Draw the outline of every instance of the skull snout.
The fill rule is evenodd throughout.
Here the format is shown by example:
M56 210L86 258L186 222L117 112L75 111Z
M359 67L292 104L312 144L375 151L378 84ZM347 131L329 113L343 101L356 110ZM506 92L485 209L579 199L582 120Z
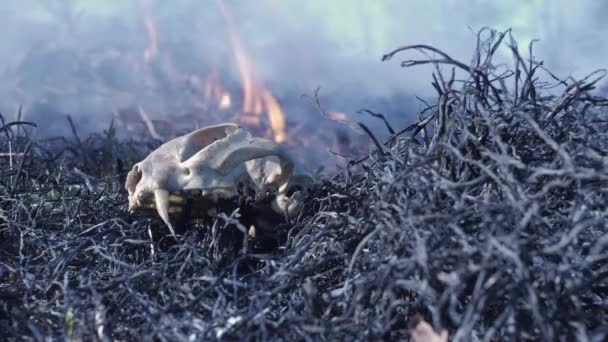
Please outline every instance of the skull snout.
M141 180L143 176L138 164L135 164L132 169L127 175L126 185L125 187L131 197L133 193L134 193L137 185Z

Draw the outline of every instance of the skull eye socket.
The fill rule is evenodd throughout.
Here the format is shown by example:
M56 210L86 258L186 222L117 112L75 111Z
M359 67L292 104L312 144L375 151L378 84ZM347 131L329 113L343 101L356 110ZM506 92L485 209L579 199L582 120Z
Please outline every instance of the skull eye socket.
M191 169L189 167L185 167L183 170L184 174L188 176L191 174Z

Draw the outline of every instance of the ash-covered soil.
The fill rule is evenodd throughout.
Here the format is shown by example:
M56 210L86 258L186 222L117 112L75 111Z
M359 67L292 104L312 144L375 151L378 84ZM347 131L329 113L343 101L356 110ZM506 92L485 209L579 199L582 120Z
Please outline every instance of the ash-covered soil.
M458 61L429 46L404 47L384 57L388 59L424 52L423 59L406 61L401 65L438 64L430 80L437 91L437 100L419 113L419 120L408 128L388 127L395 133L385 142L374 139L377 147L368 155L353 161L332 179L322 179L311 189L306 207L297 219L277 227L276 240L245 237L234 223L235 211L212 220L192 222L182 226L177 242L159 219L128 215L124 180L127 170L160 143L152 141L148 146L117 140L112 129L86 138L76 136L44 141L29 139L30 122L2 122L0 126L0 335L7 340L73 339L78 340L408 340L408 321L419 314L437 330L447 329L451 341L602 341L608 337L608 100L594 94L594 86L605 72L594 72L584 79L558 79L540 63L520 54L509 32L491 34L485 29L471 63ZM493 64L496 51L513 51L513 62L507 67ZM540 82L541 75L552 82Z

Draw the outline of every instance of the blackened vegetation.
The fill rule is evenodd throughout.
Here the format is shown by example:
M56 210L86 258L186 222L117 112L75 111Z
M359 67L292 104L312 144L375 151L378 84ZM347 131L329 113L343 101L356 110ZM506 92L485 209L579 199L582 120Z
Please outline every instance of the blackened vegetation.
M210 221L187 225L176 242L157 218L144 219L127 215L123 176L128 169L154 147L115 141L112 130L92 137L39 142L28 139L26 123L1 123L2 159L0 229L0 332L10 338L81 337L87 340L135 339L186 340L240 339L329 340L404 340L409 319L422 316L438 330L447 328L453 341L537 340L603 341L608 335L608 141L607 100L590 93L603 74L598 71L581 80L561 80L544 70L542 63L522 57L509 33L483 31L473 63L464 64L427 45L399 48L385 60L412 49L439 56L403 62L403 66L436 64L433 83L438 95L436 103L421 111L418 122L396 133L366 158L351 162L343 172L313 189L305 210L289 227L281 228L277 244L260 243L245 234L248 227L240 224L234 211ZM494 53L511 49L514 64L509 72L492 64ZM466 76L459 81L452 72L441 74L441 64L457 68ZM540 83L539 75L547 75L556 84Z

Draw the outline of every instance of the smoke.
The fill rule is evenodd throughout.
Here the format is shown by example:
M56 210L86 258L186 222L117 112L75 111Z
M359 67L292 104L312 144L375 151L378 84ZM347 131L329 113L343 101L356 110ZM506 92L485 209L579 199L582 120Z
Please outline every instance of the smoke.
M362 107L386 112L395 124L402 124L412 119L415 109L413 97L431 95L430 68L401 69L397 60L381 63L382 54L402 45L420 43L433 45L466 62L470 60L477 30L485 26L501 30L511 28L522 49L526 50L529 42L536 38L535 55L544 60L547 67L561 77L581 77L596 69L606 67L607 46L603 43L608 32L604 19L608 13L608 4L592 0L532 0L510 1L472 0L467 2L452 0L435 1L269 0L244 1L226 0L226 5L236 20L244 46L249 54L258 76L283 104L288 121L304 120L307 115L314 119L317 114L310 100L300 95L311 95L317 86L328 109L346 112L351 116ZM0 110L7 117L22 105L26 116L40 122L42 132L64 134L59 127L65 125L55 118L70 114L82 129L92 131L107 127L113 109L132 104L143 104L152 116L169 118L179 103L188 102L188 88L161 77L169 72L204 76L212 69L219 70L226 84L239 84L239 78L225 21L215 0L128 1L82 0L3 0L0 5L0 18L3 23L3 39L0 45L0 62L2 77L0 85ZM150 14L158 34L158 53L155 64L147 69L141 67L149 39L144 16ZM151 78L162 84L149 85Z

